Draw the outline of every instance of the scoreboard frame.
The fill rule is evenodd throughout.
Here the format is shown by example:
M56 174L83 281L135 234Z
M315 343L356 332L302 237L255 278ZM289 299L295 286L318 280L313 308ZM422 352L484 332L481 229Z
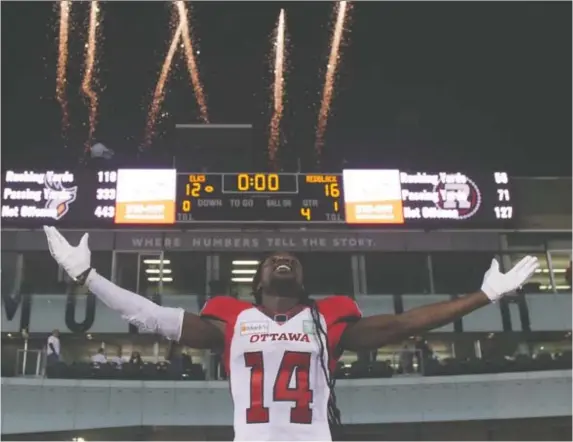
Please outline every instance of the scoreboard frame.
M465 173L459 172L411 172L394 169L374 169L346 170L341 173L267 173L263 172L219 173L184 172L173 169L121 169L92 171L33 170L3 171L2 208L3 227L37 228L46 223L67 228L140 228L145 227L188 228L194 225L296 225L343 225L348 227L429 230L458 229L478 229L499 230L514 229L516 217L511 180L506 172ZM384 219L384 209L401 213L400 217ZM126 216L126 207L135 208L131 218ZM395 178L378 180L376 173ZM374 182L366 176L374 175ZM156 215L162 211L168 216Z

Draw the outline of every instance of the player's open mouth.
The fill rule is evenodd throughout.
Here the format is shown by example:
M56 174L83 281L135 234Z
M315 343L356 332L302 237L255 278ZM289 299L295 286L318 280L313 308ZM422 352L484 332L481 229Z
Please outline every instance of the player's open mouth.
M276 272L283 273L289 272L292 270L290 266L285 264L279 264L275 269Z

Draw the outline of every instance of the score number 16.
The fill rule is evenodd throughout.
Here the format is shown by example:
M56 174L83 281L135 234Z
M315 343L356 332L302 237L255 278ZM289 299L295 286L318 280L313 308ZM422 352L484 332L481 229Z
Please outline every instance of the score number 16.
M339 198L340 196L340 190L337 182L333 182L331 183L325 184L324 189L325 196L335 198ZM339 204L337 200L336 199L333 203L334 212L337 213L339 210Z
M340 190L337 182L331 182L333 183L328 183L324 185L324 195L327 197L338 198L340 195ZM308 207L304 207L300 209L300 215L308 221L312 220L311 219L311 209ZM339 204L336 199L333 203L333 209L336 214L339 210Z

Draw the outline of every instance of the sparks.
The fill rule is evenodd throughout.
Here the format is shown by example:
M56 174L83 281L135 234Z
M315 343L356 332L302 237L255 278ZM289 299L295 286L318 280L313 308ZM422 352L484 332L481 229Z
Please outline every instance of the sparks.
M180 21L173 35L168 52L167 52L153 96L149 111L143 144L143 148L149 147L153 138L158 117L165 95L165 85L170 73L173 60L175 54L182 35L183 27L182 23Z
M192 35L190 25L188 18L188 12L184 1L177 1L176 4L178 10L180 23L182 27L182 33L183 47L185 55L187 67L191 80L195 95L201 114L201 118L204 123L209 123L206 99L202 85L200 80L198 66L194 55L193 42L191 36Z
M81 88L82 92L88 100L89 110L89 130L88 137L86 141L86 152L91 146L97 122L98 100L99 102L97 93L94 89L95 78L94 77L97 61L97 50L99 19L99 1L90 1L90 9L88 39L86 46L84 70L84 75Z
M276 37L274 47L275 58L274 65L273 107L273 114L271 119L270 128L269 142L268 146L269 160L272 168L276 170L277 166L277 154L280 136L280 125L282 118L284 107L284 82L285 60L286 53L285 48L285 35L286 31L285 20L285 12L283 8L280 13L276 31Z
M316 132L315 146L317 161L320 162L321 155L324 144L324 138L333 95L334 87L335 77L340 56L340 48L344 32L347 12L347 1L342 1L338 3L338 10L331 41L331 48L328 60L322 96L321 105L318 116L318 120Z
M71 1L59 1L59 11L60 19L59 30L58 53L57 75L56 86L56 96L57 100L60 105L62 114L62 121L61 123L62 133L65 134L69 126L69 122L68 105L66 95L67 76L68 50L69 19L71 6Z

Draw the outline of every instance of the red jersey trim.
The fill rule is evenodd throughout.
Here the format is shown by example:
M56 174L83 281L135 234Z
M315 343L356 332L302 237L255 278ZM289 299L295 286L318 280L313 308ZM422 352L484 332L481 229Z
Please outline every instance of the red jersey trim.
M225 322L224 342L223 361L224 369L230 379L230 347L237 319L240 313L246 310L255 307L251 303L228 296L218 296L207 301L200 313L200 317L213 319Z
M329 359L329 368L332 373L336 370L336 366L339 359L342 354L343 350L340 346L340 342L343 334L349 325L359 320L362 316L361 312L354 300L347 296L331 296L317 301L317 306L319 311L325 319L327 330L327 335Z

